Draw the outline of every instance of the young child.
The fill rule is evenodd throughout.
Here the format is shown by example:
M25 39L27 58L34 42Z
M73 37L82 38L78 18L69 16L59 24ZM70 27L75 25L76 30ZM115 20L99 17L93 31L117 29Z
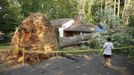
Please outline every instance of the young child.
M107 38L107 43L106 41L103 47L104 49L104 54L103 52L105 61L105 66L110 67L111 67L111 60L112 50L114 47L112 41L111 43L111 38Z

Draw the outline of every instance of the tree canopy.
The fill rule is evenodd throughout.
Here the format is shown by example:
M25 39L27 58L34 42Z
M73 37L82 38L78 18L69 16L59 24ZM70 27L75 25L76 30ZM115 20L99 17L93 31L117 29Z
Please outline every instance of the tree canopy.
M7 33L14 31L15 29L25 17L27 17L30 13L39 12L46 14L47 14L50 19L65 18L72 18L77 15L83 15L84 19L83 18L83 22L93 23L97 25L100 23L108 27L109 28L116 28L120 26L124 26L128 25L129 26L133 26L134 12L134 1L132 0L0 0L0 31Z

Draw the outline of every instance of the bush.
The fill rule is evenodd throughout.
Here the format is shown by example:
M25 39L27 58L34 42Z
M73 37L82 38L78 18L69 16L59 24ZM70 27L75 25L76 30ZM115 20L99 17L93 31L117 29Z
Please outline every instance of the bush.
M112 35L113 42L115 47L126 47L133 46L134 45L134 41L133 36L127 33L123 32L119 32ZM127 55L128 56L133 58L134 56L134 50L132 48L129 48L125 49L115 50L114 52Z
M112 38L112 41L114 45L114 47L126 47L133 46L134 45L134 41L133 36L128 33L124 32L119 32L111 34L109 33L111 32L105 34L110 34L111 38ZM91 41L90 46L92 48L96 48L94 49L99 48L103 48L103 46L106 41L106 39L109 35L104 35L100 33L95 33L92 38L91 40L90 38L90 43ZM134 57L134 50L131 48L127 49L129 48L125 49L114 50L115 53L120 53L126 55L130 57Z
M112 38L115 48L116 47L128 46L133 45L134 41L133 37L127 33L123 32L119 32L114 34L113 33Z
M99 33L95 33L92 38L91 40L90 38L90 43L91 41L90 46L92 48L102 48L103 46L105 41L105 37L103 36Z

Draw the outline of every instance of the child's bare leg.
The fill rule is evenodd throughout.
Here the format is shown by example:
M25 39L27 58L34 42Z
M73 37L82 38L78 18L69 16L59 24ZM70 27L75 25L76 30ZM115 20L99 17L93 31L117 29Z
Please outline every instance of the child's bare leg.
M105 58L105 66L108 66L108 58Z
M108 58L108 62L107 60L108 64L108 67L111 67L111 58Z

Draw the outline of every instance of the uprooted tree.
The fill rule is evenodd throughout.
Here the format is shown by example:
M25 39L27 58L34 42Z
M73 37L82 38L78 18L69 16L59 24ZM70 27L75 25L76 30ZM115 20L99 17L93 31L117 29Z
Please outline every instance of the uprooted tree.
M43 52L47 55L31 54L27 54L25 59L27 60L31 60L31 58L35 58L33 60L37 59L40 60L40 56L42 58L47 58L53 55L53 54L49 52L55 50L59 49L58 48L57 39L57 29L51 25L49 19L44 15L40 13L34 13L36 14L31 14L31 15L27 17L29 18L24 19L20 25L16 30L13 36L11 43L11 48L13 55L19 59L22 57L22 51L19 49L32 50L37 51L35 50L41 51L45 51Z
M58 47L62 47L61 48L76 44L77 42L91 38L91 35L93 34L83 35L81 37L81 35L69 38L59 38L57 34L58 34L58 29L51 25L51 24L48 18L44 15L40 13L34 13L36 14L32 14L25 19L24 19L20 25L16 30L12 38L11 43L11 49L9 53L8 59L6 60L11 61L8 63L21 62L23 61L21 60L25 60L25 62L29 63L33 63L40 62L42 60L56 55L56 53L52 53L51 51L59 50L58 49ZM43 51L44 54L30 53L25 53L25 57L23 57L23 53L22 49L29 51ZM57 39L59 39L59 44L57 40Z

